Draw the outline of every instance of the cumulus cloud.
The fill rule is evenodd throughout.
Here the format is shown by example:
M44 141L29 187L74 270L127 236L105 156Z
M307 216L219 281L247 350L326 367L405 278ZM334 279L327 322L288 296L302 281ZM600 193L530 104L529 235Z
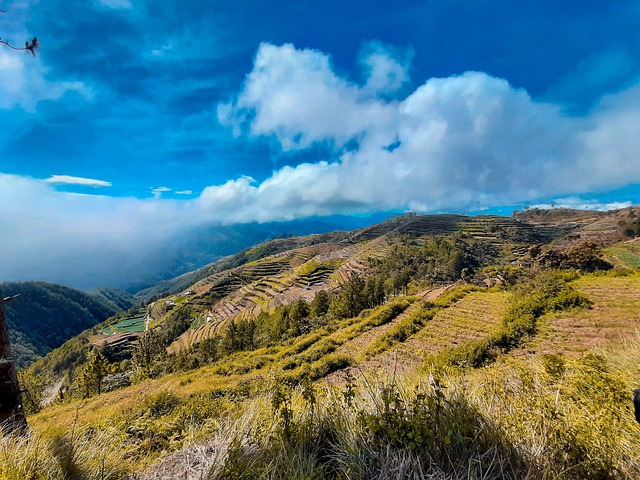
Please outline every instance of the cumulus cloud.
M248 126L250 135L274 136L284 150L304 149L316 142L325 141L340 147L353 138L365 133L379 129L383 122L393 123L394 108L383 102L361 98L361 89L333 73L328 55L312 50L296 50L294 46L289 44L279 47L263 43L257 52L253 69L235 103L219 105L218 110L219 120L240 134L242 127Z
M337 172L338 164L323 162L316 164L303 164L294 168L287 166L276 172L268 179L258 185L252 177L243 177L237 180L231 180L220 186L206 187L197 200L197 205L206 215L213 214L219 222L227 223L285 221L316 215L328 215L345 209L345 199L340 196ZM360 204L353 204L353 211L371 211Z
M603 211L626 208L632 206L632 202L626 201L603 202L596 199L584 199L578 196L559 198L549 203L543 203L531 205L531 208L540 208L544 209L557 208L566 208L582 210L592 210Z
M395 60L390 50L368 47L364 85L359 85L335 74L329 56L316 50L297 50L292 45L276 46L263 43L256 54L254 67L234 102L219 107L219 119L239 132L273 138L283 150L306 148L319 141L335 146L336 157L331 162L283 168L262 184L238 192L245 202L278 204L276 216L301 215L303 210L349 209L409 208L423 211L462 210L529 201L550 196L591 191L640 182L640 167L636 154L640 145L640 85L606 98L586 117L566 117L560 106L534 99L524 90L512 87L507 81L476 71L450 77L429 79L403 99L389 99L371 92L386 93L398 88L406 79L407 59ZM356 140L358 148L347 150L340 148Z
M99 187L108 187L112 186L112 183L106 181L66 175L53 175L44 181L45 183L56 184L78 185L82 186Z
M234 182L212 189L225 192L225 202L242 205L233 215L254 211L254 220L269 215L262 206L272 204L280 207L271 209L271 217L296 216L327 211L355 211L408 208L421 211L479 209L487 206L525 202L545 197L592 191L640 182L640 162L636 161L640 142L640 85L604 99L592 112L582 117L567 117L560 106L532 98L525 90L514 88L507 81L481 72L468 72L448 78L431 78L403 99L390 99L381 94L397 89L406 78L389 72L407 72L406 60L394 61L389 49L370 52L364 84L358 84L336 75L328 55L315 50L299 50L291 45L276 46L263 43L256 54L255 63L235 101L219 106L219 119L240 134L272 137L283 150L304 149L318 142L334 146L336 156L331 161L282 168L260 185ZM356 142L357 148L343 148Z
M320 51L264 44L257 51L253 68L234 100L218 107L218 118L240 135L270 138L278 150L302 150L322 143L333 154L316 162L283 166L261 181L245 176L207 187L194 198L179 200L160 198L169 187L153 188L154 198L142 199L73 194L56 191L53 182L0 173L0 230L5 233L0 279L42 278L36 272L56 272L49 280L61 280L81 270L88 276L119 275L121 267L162 248L178 236L201 225L288 220L337 213L364 213L378 210L471 211L499 205L533 204L541 199L557 198L556 204L582 208L627 207L626 198L614 203L583 200L586 193L640 183L640 84L605 98L583 117L567 116L559 105L538 100L504 80L478 71L444 78L431 78L407 94L390 94L407 88L407 59L389 48L368 51L360 83L337 75L328 56Z

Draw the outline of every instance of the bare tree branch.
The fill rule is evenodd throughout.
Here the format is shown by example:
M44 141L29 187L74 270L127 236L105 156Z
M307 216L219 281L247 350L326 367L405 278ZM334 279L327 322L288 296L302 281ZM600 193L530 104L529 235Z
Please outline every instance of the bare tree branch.
M0 43L5 45L12 49L20 51L29 51L34 56L36 56L36 52L40 47L38 39L34 36L32 40L27 40L25 43L25 47L17 47L11 44L8 40L4 40L0 36ZM6 13L6 11L0 9L0 13Z
M25 42L25 47L16 47L6 40L2 40L0 36L0 43L5 45L12 49L20 51L29 51L34 56L36 56L36 52L40 47L38 39L34 36L32 40Z

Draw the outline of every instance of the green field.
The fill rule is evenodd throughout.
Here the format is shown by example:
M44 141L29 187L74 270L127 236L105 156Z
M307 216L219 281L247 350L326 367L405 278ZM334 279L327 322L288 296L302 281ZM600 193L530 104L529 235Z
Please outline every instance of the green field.
M145 329L145 324L146 310L137 311L134 316L130 316L118 322L103 329L103 334L110 335L116 333L126 333L143 332Z
M604 249L605 257L617 265L637 270L640 269L640 244L630 244L618 244Z

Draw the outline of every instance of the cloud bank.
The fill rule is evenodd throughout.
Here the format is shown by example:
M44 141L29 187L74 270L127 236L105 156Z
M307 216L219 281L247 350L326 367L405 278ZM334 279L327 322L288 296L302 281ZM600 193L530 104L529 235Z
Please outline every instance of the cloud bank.
M189 206L188 202L146 200L71 193L58 191L49 183L26 177L0 173L0 230L3 262L0 266L0 280L46 280L80 286L97 286L103 284L125 285L129 282L136 265L148 266L146 260L162 261L162 249L170 245L178 233L187 230L197 224L197 220L188 216Z
M200 200L213 208L223 195L224 203L238 206L233 215L239 219L261 219L267 216L294 217L340 210L414 209L419 211L464 210L534 201L542 197L590 192L640 182L640 165L636 153L640 145L640 85L605 98L590 114L580 117L568 117L560 106L532 99L526 91L512 87L507 81L478 71L445 78L432 78L401 100L379 95L394 91L408 78L406 61L394 60L388 51L375 51L360 63L372 66L365 84L358 84L336 75L328 55L314 50L298 50L293 45L276 46L263 43L256 54L254 65L235 101L219 106L218 118L238 135L270 138L283 150L302 150L319 143L332 146L337 156L329 161L283 168L259 185L242 178L204 191Z
M261 181L245 176L207 187L191 199L178 200L161 197L172 190L170 186L153 188L153 198L144 199L72 194L55 190L56 183L106 187L108 182L69 176L55 176L45 181L14 175L0 174L0 230L3 236L3 262L0 268L0 280L42 278L38 272L55 272L55 281L82 283L78 271L87 277L116 276L127 263L156 252L182 232L205 224L280 221L338 213L363 213L381 210L448 211L473 211L493 206L548 202L550 198L566 198L568 203L595 208L599 202L580 200L582 194L640 183L640 84L606 97L588 114L572 117L563 112L562 106L540 101L502 79L480 72L468 72L445 78L432 78L410 91L409 61L413 52L367 43L359 60L363 77L358 81L337 74L328 55L320 51L262 44L243 85L230 102L218 106L218 119L243 139L268 139L276 152L299 152L321 144L328 157L306 163L283 166ZM0 105L4 109L20 101L21 94Z

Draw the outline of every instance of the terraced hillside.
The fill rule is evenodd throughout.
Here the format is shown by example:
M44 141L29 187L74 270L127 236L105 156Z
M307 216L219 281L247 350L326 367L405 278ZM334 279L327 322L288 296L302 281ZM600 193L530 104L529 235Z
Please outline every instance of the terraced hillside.
M544 243L572 229L555 226L534 226L515 219L492 216L469 217L456 215L443 215L431 216L405 215L355 233L352 237L360 242L354 244L343 238L338 244L321 243L311 247L304 247L263 258L201 280L191 288L198 295L194 301L202 305L204 298L219 299L200 316L211 320L194 322L194 326L174 342L170 350L175 352L193 345L220 332L228 320L254 317L264 310L270 311L279 306L290 304L302 298L310 302L320 290L334 290L349 280L354 275L366 275L370 268L372 260L384 258L399 238L408 238L415 242L438 235L444 235L458 232L474 240L479 240L504 249L507 256L521 254L530 244L538 242Z
M437 313L424 327L401 344L389 351L397 355L404 361L416 366L422 362L424 353L437 353L450 346L459 345L488 336L496 331L504 314L511 294L503 291L481 291L470 293L460 300L453 306Z
M203 317L210 319L195 325L181 336L172 344L170 351L178 351L183 348L187 348L221 331L225 324L232 319L256 317L262 311L270 311L281 305L287 305L302 299L310 302L320 290L330 291L336 289L355 274L361 275L366 273L368 267L364 262L364 257L382 256L389 246L381 239L367 243L340 248L335 245L322 244L312 247L305 247L246 264L231 271L204 280L193 286L198 295L194 301L210 296L222 299L212 304ZM232 292L224 294L228 289Z
M241 385L261 385L268 371L270 376L293 375L306 371L330 383L340 383L349 375L355 378L368 373L391 376L420 368L424 353L436 353L449 346L460 345L490 335L499 325L513 294L493 288L456 287L425 292L412 297L399 298L355 318L344 319L328 329L319 330L268 348L236 353L221 361L196 370L172 374L118 391L104 394L88 403L81 414L82 421L101 420L105 412L117 404L119 409L127 409L142 397L168 390L181 395L195 395L225 388L233 389ZM588 296L593 303L592 308L565 312L544 317L538 333L528 340L524 349L513 350L509 355L535 357L547 353L576 355L593 347L612 343L619 345L627 339L636 337L640 316L640 274L618 277L589 275L574 281L573 285ZM423 319L413 333L390 344L385 338L402 324L429 310L437 301L442 301L434 315ZM48 408L46 413L31 420L34 426L52 421L73 422L76 406L72 404ZM382 341L388 347L376 353L376 345ZM445 298L456 291L452 298Z
M83 352L75 352L76 346L64 354L64 363L78 369L92 345L107 348L118 358L130 355L145 331L161 332L169 353L184 353L206 340L223 334L231 320L248 320L302 300L310 303L320 291L336 293L353 278L366 278L378 274L387 300L399 294L418 294L461 279L483 285L482 267L486 265L508 266L521 263L532 245L561 244L565 239L598 225L615 226L618 218L627 218L629 212L611 214L557 211L549 213L525 213L513 217L448 215L401 215L364 229L348 232L276 239L253 247L199 271L196 277L182 277L178 284L184 287L186 278L200 278L178 293L154 300L138 317L107 322L108 328L85 335L91 342L81 341ZM468 299L459 300L463 306L470 302L488 302L481 308L495 316L480 323L482 330L468 317L449 318L444 311L425 313L429 321L424 320L421 308L413 305L405 315L361 338L354 337L336 347L339 355L351 355L356 361L381 362L392 354L401 363L410 366L419 363L423 351L433 353L448 345L455 345L490 334L502 308L497 295L471 293ZM609 246L610 255L633 264L636 244L628 243ZM377 337L387 337L385 345L378 341Z
M425 354L437 353L450 346L463 345L471 341L487 337L497 330L510 298L509 292L483 289L464 294L432 315L428 315L430 304L423 301L415 303L393 321L355 338L336 351L350 355L356 365L327 377L330 383L339 383L350 376L357 376L359 371L378 372L386 377L415 370L423 363ZM453 285L423 292L418 296L430 302L442 297Z
M432 238L456 234L470 241L483 242L496 248L504 262L510 262L526 254L532 244L544 244L574 235L604 219L601 214L577 212L568 219L565 212L561 220L556 212L548 218L539 218L529 213L530 222L519 216L509 218L487 215L472 217L461 215L423 215L407 214L391 218L379 224L356 231L280 239L256 246L220 263L213 274L203 278L186 290L196 293L188 302L195 310L192 327L171 345L170 351L177 352L221 332L229 320L256 317L261 311L271 311L279 306L290 304L300 299L311 301L320 290L334 291L355 275L367 275L373 263L384 258L395 245L408 242L418 246ZM166 309L159 313L152 309L150 313L153 324L161 322ZM169 304L175 303L175 295L159 301Z
M243 254L246 258L261 257L243 265L222 271L199 281L189 289L197 294L191 303L199 306L199 315L191 328L175 341L169 351L176 352L189 347L221 331L226 323L232 319L255 317L262 311L270 311L279 306L289 304L301 299L311 301L319 291L337 289L354 275L366 275L376 259L383 259L395 244L408 240L418 245L421 241L438 236L458 234L468 239L484 242L498 248L507 261L526 252L529 245L548 242L576 229L576 225L542 224L534 225L520 219L485 215L474 217L459 215L422 215L406 214L352 233L341 232L333 239L328 235L318 235L306 240L294 238L282 239L253 248ZM288 246L290 250L263 257L265 252L282 250Z
M283 446L295 435L329 431L337 422L357 426L369 444L383 433L386 452L399 445L407 453L417 447L414 433L425 434L436 411L453 407L452 421L434 441L438 448L499 427L497 440L510 439L515 462L536 451L540 461L567 462L551 475L530 478L560 478L571 469L582 469L573 478L614 478L620 466L637 473L637 426L631 412L630 393L640 371L632 360L640 350L637 334L640 317L640 272L633 272L637 242L607 244L606 258L617 258L626 269L588 273L577 268L560 272L522 261L531 245L573 243L569 236L607 218L605 214L576 213L570 221L556 213L530 222L520 218L405 215L361 231L340 233L333 243L328 236L311 239L282 239L244 252L245 261L203 278L180 293L156 300L144 310L147 333L132 359L115 360L109 367L131 384L110 392L80 394L88 384L74 383L61 403L29 417L34 431L44 431L52 425L73 425L73 431L104 432L107 417L109 431L119 440L111 444L138 473L161 456L170 463L176 450L193 460L194 443L203 456L225 469L275 437ZM138 334L142 312L100 326L103 337L132 342L123 336ZM175 475L207 478L207 470L188 466ZM242 337L231 329L262 313ZM322 291L328 291L325 306L312 305ZM80 380L93 372L77 361ZM314 426L323 415L331 418L324 430ZM376 293L361 304L358 294L370 289ZM411 388L395 390L408 378L415 380ZM537 471L538 460L517 479ZM340 308L349 300L358 305L356 310ZM241 439L251 421L259 426ZM337 415L356 411L347 423ZM575 402L587 391L592 402ZM622 450L621 460L602 463ZM337 436L331 436L326 448L334 448ZM168 340L153 351L153 341ZM351 458L351 443L341 458ZM303 458L315 449L296 451ZM386 427L391 416L399 424Z
M559 239L559 245L568 245L586 241L590 241L600 245L608 245L622 241L625 237L622 226L623 223L636 218L640 215L640 207L636 206L608 212L588 211L590 210L552 209L547 210L533 209L519 213L516 217L535 226L544 225L555 227L562 226L573 229Z
M634 270L640 270L640 237L613 245L604 250L605 258L614 265L618 267L627 268Z
M541 331L537 338L527 346L528 351L547 353L563 353L573 356L578 356L594 348L637 338L640 331L640 277L636 274L622 277L594 276L587 276L572 282L575 288L586 295L594 303L589 310L576 312L565 312L546 317L541 327Z
M124 354L129 353L138 343L140 338L148 328L149 319L146 308L141 308L132 313L126 315L120 320L114 323L110 323L102 328L95 334L90 337L91 344L99 348L109 348L113 353Z

